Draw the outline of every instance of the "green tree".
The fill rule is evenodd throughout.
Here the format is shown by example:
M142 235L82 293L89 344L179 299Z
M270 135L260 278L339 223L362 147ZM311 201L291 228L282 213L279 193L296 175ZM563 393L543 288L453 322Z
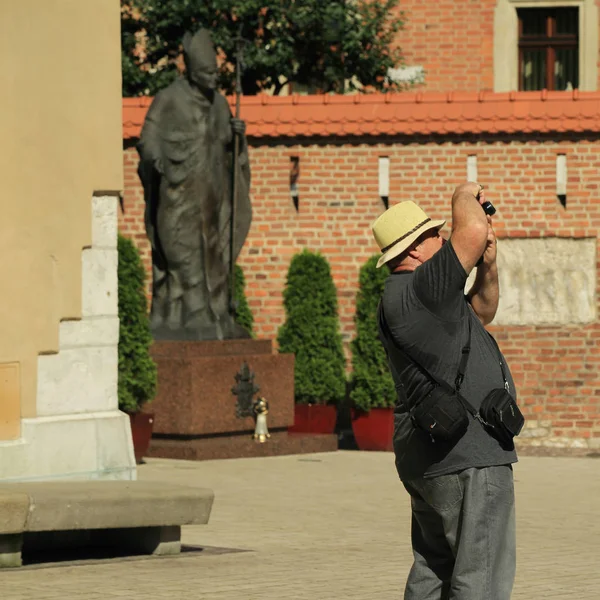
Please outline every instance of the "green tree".
M136 49L143 34L139 29L140 25L139 21L134 15L132 4L121 1L121 57L122 69L123 91L123 96L135 95L139 94L129 94L133 90L144 90L149 74L140 68L141 62L136 55Z
M351 344L353 374L350 397L355 407L367 411L373 408L394 406L396 399L395 386L389 368L385 351L378 337L377 309L389 271L387 267L377 269L376 264L381 255L374 255L362 266L359 275L359 288L356 298L356 312L355 316L356 336Z
M253 330L254 318L245 294L245 285L246 285L244 273L240 265L236 264L235 269L234 298L237 305L237 311L235 319L238 324L242 326L254 337Z
M153 399L156 392L157 380L157 369L149 350L152 341L147 310L147 301L145 291L145 271L139 252L131 240L119 235L118 240L118 311L120 322L118 354L118 390L119 408L125 412L134 413L139 411L143 404Z
M403 25L403 16L398 7L401 0L353 0L234 0L122 0L123 94L127 96L153 95L172 81L178 74L177 63L182 51L181 42L185 31L206 27L211 31L214 43L223 59L220 69L220 87L227 93L233 92L236 40L239 32L245 40L243 84L244 94L252 95L264 90L272 90L277 95L287 83L323 92L338 92L366 88L380 90L401 88L404 84L388 80L388 69L402 65L402 53L393 43ZM141 51L135 54L136 43Z
M345 396L345 361L338 317L337 296L328 261L320 254L305 250L293 257L288 271L286 285L283 294L286 320L278 332L279 351L295 353L295 399L296 403L313 404L337 403Z

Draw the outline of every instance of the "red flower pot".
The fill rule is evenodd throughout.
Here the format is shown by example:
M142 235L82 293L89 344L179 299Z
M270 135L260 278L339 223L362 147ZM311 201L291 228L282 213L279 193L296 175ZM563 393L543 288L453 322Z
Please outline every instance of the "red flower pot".
M393 408L375 408L365 412L353 409L352 414L352 426L356 442L360 450L379 451L393 451L393 445L392 441L394 424L393 413Z
M334 434L337 415L336 405L323 405L295 404L294 426L288 428L288 432L293 433Z
M147 452L151 440L153 427L154 417L154 413L147 413L140 412L136 413L129 413L130 418L133 442L135 458L137 464L141 464L143 458Z

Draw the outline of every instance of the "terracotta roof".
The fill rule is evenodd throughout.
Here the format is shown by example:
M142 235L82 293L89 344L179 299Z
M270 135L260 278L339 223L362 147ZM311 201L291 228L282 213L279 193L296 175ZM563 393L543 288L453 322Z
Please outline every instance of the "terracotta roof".
M247 134L252 137L320 136L466 134L497 133L600 132L600 92L574 92L447 93L409 93L354 95L287 96L283 97L261 95L242 98L242 118L247 122ZM151 98L124 98L123 103L123 139L138 138Z

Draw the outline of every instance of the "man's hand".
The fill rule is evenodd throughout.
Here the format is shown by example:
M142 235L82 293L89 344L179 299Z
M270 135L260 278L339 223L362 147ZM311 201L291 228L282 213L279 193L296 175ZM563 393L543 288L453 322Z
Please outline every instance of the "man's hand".
M497 256L497 241L495 233L493 227L492 222L492 218L489 216L487 216L488 228L488 233L486 241L486 244L483 256L483 263L488 266L493 264L496 260Z
M487 235L485 247L473 286L468 294L472 307L483 325L489 324L495 316L498 307L499 299L499 293L498 270L496 262L497 254L497 239L493 228L491 216L486 215L487 223Z
M476 197L482 192L483 186L475 182L466 182L456 187L454 194L456 196L462 193L468 193Z
M244 121L240 119L233 117L231 120L231 124L233 133L237 135L242 136L245 134L246 129L246 125Z

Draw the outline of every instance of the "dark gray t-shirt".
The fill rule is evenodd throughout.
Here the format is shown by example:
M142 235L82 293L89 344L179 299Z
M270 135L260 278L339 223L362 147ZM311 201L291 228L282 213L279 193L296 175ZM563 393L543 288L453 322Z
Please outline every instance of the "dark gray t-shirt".
M383 297L383 305L386 322L395 342L429 371L453 386L458 369L462 350L468 339L468 320L471 320L471 349L461 393L477 410L490 390L504 386L498 350L465 298L464 291L467 276L449 241L432 258L412 272L391 274L386 282ZM509 464L517 461L516 451L503 449L498 441L487 433L479 422L469 415L470 422L466 434L453 446L440 442L433 443L429 435L413 426L404 403L399 400L395 410L394 448L398 473L402 480L432 477L460 471L467 468ZM413 407L434 385L415 365L388 343L387 347L392 375L397 387L402 383L408 400L408 405ZM510 392L516 399L516 392L509 368L505 366Z

